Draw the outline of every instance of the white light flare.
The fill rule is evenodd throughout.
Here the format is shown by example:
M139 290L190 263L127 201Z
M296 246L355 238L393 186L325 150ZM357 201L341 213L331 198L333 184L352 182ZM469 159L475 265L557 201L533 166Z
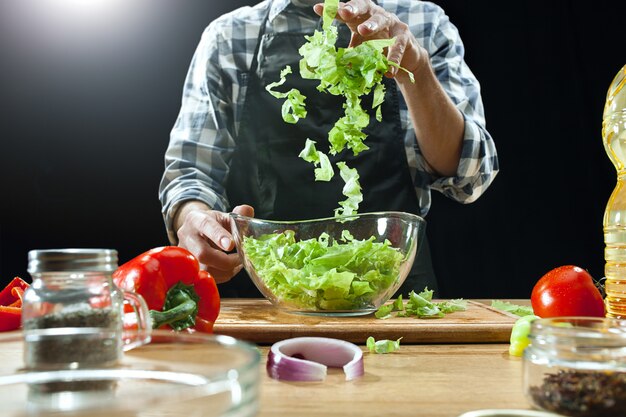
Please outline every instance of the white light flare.
M119 1L113 0L45 0L51 8L53 8L58 12L62 12L85 16L88 15L99 14L113 7L117 7Z

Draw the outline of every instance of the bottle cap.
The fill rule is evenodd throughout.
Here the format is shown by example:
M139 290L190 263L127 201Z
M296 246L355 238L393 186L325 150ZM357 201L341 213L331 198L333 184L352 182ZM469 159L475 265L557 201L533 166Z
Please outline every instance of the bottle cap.
M46 272L77 271L112 272L116 270L118 266L118 255L116 250L110 249L49 249L47 250L31 250L28 254L28 271L30 274Z

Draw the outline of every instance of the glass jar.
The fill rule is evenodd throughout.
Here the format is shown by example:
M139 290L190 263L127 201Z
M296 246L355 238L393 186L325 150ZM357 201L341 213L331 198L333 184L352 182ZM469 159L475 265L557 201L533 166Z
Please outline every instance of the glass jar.
M524 387L527 398L534 407L568 416L585 417L626 416L626 320L607 318L577 317L559 317L561 318L537 319L532 324L529 336L530 344L524 353Z
M25 339L24 356L26 368L37 369L80 368L92 366L112 366L119 362L123 351L148 342L151 329L146 303L141 297L133 293L120 290L113 282L112 274L117 267L117 251L109 249L59 249L55 250L34 250L29 252L28 271L32 277L32 285L25 291L22 312L22 324ZM136 329L128 333L124 332L123 322L125 301L131 305L137 316ZM61 329L69 329L65 334Z

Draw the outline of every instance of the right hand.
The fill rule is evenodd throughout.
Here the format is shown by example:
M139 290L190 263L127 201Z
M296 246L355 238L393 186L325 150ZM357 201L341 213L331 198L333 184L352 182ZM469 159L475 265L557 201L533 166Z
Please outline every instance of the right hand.
M209 209L205 204L195 201L184 204L180 209L175 221L179 241L178 245L188 250L197 258L200 263L215 279L218 284L228 281L241 270L243 266L238 253L227 253L233 250L235 245L230 230L230 216L226 213ZM254 217L254 208L248 205L242 205L234 208L232 212L238 214L250 217Z
M350 28L352 35L349 47L355 47L366 41L376 39L396 39L395 43L388 48L387 55L388 60L394 62L412 73L417 73L418 68L430 68L430 59L428 53L418 42L407 24L401 21L398 16L386 10L371 0L351 0L344 2L340 2L337 13L337 19L343 22ZM398 71L396 67L391 66L386 76L395 77L399 83L412 83L406 71ZM314 10L318 15L323 16L323 3L314 5Z

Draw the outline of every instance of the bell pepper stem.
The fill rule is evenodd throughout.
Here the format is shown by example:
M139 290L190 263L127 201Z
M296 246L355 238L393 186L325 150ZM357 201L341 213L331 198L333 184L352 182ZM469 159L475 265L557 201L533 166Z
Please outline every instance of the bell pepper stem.
M171 288L167 296L167 301L163 311L150 310L149 313L152 320L152 327L156 329L164 325L169 325L176 330L181 330L190 327L194 324L197 313L198 306L197 299L190 294L189 289L193 287L178 285Z

